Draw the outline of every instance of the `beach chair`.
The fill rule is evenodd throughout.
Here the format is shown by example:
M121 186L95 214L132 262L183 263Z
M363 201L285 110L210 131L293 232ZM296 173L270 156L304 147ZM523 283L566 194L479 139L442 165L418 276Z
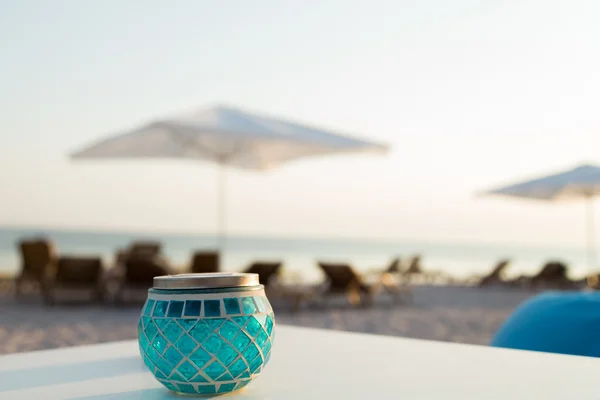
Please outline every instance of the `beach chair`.
M254 262L243 272L250 273L255 273L259 275L259 282L267 288L269 287L273 280L278 274L282 266L282 262Z
M162 258L156 257L134 256L136 257L128 257L123 264L110 279L117 282L117 288L115 298L116 302L123 302L127 291L131 291L144 292L153 286L153 278L157 276L170 275L171 271Z
M383 273L394 274L399 274L401 271L401 259L398 257L393 259L387 268Z
M193 254L191 263L190 268L190 273L212 273L220 271L219 263L220 265L220 256L219 252L215 251L198 251Z
M15 296L19 297L22 292L22 285L28 282L36 284L40 289L41 293L45 298L47 287L47 278L53 271L56 267L57 256L53 245L50 241L42 239L31 239L19 241L18 246L21 257L21 269L15 280Z
M401 273L403 280L408 283L412 283L417 280L420 280L426 282L429 277L424 271L421 265L421 255L417 255L412 257L407 268L403 271Z
M387 267L381 268L372 268L363 272L363 276L370 276L368 277L378 276L380 277L389 274L399 277L402 271L401 264L401 260L398 256L389 263Z
M386 270L381 273L379 277L380 280L385 289L391 294L396 301L403 298L405 300L412 301L412 292L411 288L407 283L403 274L404 272L401 267L401 260L399 257L393 259Z
M171 274L171 270L161 253L162 246L160 242L152 241L136 241L131 243L126 250L122 250L117 253L117 261L115 267L108 271L106 281L110 283L116 283L116 288L115 299L118 303L123 301L127 291L134 291L141 292L147 290L153 286L153 277Z
M413 256L409 264L409 266L404 273L410 275L416 275L423 274L424 272L421 265L421 256L419 255L415 255L417 256Z
M127 258L136 257L145 257L149 258L156 257L160 255L162 246L160 242L154 241L147 241L141 240L132 242L126 249L121 249L117 250L116 259L116 265L124 264Z
M319 262L317 263L325 275L327 283L327 287L322 295L326 299L333 296L340 295L344 295L350 304L355 305L360 304L362 299L362 294L366 295L369 303L373 303L376 295L379 288L377 284L375 285L366 283L358 273L348 264L342 264Z
M510 260L504 259L499 261L489 274L483 277L479 280L478 287L486 287L494 285L502 284L503 283L507 283L504 278L505 271L510 264Z
M72 289L88 291L91 295L91 300L102 300L103 296L103 284L102 280L103 272L102 261L100 257L85 257L63 256L58 259L56 272L48 280L48 286L46 294L46 302L50 304L54 304L56 297L56 292L60 290L72 290Z
M131 243L129 249L129 253L136 255L144 255L153 256L157 255L161 252L162 246L161 242L153 241L135 241Z
M565 289L572 288L575 286L575 282L571 281L568 277L568 269L567 265L559 261L548 261L537 274L528 279L528 285L532 288L540 288L538 287Z
M442 271L428 270L424 270L421 263L422 259L421 255L414 255L410 261L407 269L401 272L402 280L406 283L415 284L413 283L440 284L448 284L454 281L448 274Z

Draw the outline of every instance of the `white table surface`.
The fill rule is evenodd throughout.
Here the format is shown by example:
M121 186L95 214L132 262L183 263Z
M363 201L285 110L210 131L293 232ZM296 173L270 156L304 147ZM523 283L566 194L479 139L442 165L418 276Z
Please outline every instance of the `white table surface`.
M549 354L380 336L278 326L271 360L262 375L239 393L224 396L224 399L306 400L329 399L556 399L600 399L600 359ZM0 399L145 399L184 399L162 387L145 368L139 356L136 340L95 345L0 356Z

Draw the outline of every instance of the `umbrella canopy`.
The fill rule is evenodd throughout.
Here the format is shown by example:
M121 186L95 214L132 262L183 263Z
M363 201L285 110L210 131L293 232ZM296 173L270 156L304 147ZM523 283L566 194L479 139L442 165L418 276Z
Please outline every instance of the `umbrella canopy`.
M340 153L385 153L389 148L385 145L372 142L297 123L251 113L235 108L218 106L191 113L177 115L153 121L133 130L104 139L72 154L73 159L173 158L203 160L216 163L222 166L253 170L263 170L276 167L282 163L306 157ZM222 167L218 181L219 205L219 237L223 240L225 225L225 179Z
M600 167L589 165L584 165L573 169L563 172L515 184L486 192L490 194L503 195L553 201L563 200L578 199L594 196L600 194Z
M595 267L594 220L592 202L594 197L600 194L600 167L592 165L583 165L576 168L566 171L488 191L483 194L500 195L549 201L556 201L580 199L585 199L587 204L588 263L590 267Z
M387 151L387 146L280 119L262 116L229 107L218 106L193 113L179 115L154 121L128 132L102 140L73 154L72 158L187 158L212 161L232 167L262 170L274 167L284 162L310 156L338 153L355 152L370 152L381 153Z

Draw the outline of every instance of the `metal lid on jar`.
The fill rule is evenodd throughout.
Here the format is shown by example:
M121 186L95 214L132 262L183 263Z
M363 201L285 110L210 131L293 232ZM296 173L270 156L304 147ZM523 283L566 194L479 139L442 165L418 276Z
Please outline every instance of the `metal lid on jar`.
M224 288L246 287L259 285L259 279L258 274L250 273L197 273L195 274L183 274L159 276L153 278L153 288L158 289L174 290L179 289L201 289Z

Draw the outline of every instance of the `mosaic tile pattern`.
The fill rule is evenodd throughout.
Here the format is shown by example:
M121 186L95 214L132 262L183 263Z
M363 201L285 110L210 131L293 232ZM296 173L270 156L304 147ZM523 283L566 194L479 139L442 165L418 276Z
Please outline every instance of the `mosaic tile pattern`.
M182 300L180 296L173 295L169 301L162 296L158 298L149 298L144 306L138 326L138 333L140 352L146 365L159 381L168 389L183 393L206 394L224 393L240 389L245 386L260 373L269 359L274 335L274 318L272 309L266 297L262 296L248 296L215 298L200 300Z

